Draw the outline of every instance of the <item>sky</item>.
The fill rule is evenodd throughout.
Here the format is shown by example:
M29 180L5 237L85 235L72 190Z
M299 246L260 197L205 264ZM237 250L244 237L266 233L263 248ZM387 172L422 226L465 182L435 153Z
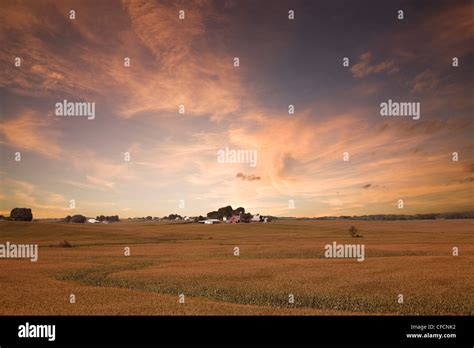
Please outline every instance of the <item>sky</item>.
M266 1L262 0L130 1L18 1L2 0L0 8L0 214L7 215L13 207L31 207L35 218L75 215L163 216L172 213L191 216L203 214L223 206L244 207L249 212L282 216L305 216L387 214L408 214L473 210L474 153L473 142L473 62L474 3L470 1ZM390 101L420 104L420 117L381 116L381 103ZM95 103L94 118L57 115L56 104L64 101ZM256 153L255 163L220 162L218 152L227 149Z

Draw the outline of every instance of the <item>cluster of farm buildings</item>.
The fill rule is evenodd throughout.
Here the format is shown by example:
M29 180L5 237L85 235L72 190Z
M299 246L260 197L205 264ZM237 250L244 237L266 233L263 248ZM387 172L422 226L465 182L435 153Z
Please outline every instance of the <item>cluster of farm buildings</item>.
M218 219L208 219L200 221L197 222L200 223L208 224L223 223L238 223L243 222L241 218L241 214L237 215L233 215L228 218L224 216L222 220ZM264 217L259 214L254 214L250 220L251 223L258 222L266 223L270 221L270 217Z

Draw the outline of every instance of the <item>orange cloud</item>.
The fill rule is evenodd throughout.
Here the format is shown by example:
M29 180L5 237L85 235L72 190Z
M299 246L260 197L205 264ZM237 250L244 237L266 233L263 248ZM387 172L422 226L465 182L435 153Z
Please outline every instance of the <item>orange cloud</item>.
M434 72L429 69L427 69L415 76L415 78L409 83L412 87L411 92L414 93L420 93L434 90L439 84L439 79Z
M130 85L130 102L125 104L121 112L126 117L130 117L140 112L150 110L158 110L178 114L178 105L184 105L187 115L211 115L211 119L219 119L240 109L243 92L240 81L239 69L233 67L233 57L222 52L223 50L211 45L208 41L204 22L205 18L217 16L209 2L205 1L186 2L186 5L177 3L168 6L164 4L124 0L123 5L129 14L132 28L140 40L154 55L155 73L150 73L149 68L125 77ZM178 20L178 10L186 8L186 20Z
M67 199L63 195L39 188L38 186L29 182L8 178L2 178L0 181L0 194L1 198L0 203L0 212L4 215L9 215L11 209L15 206L21 207L25 206L33 209L34 217L43 216L53 217L50 214L62 216L69 210Z
M42 115L31 110L27 110L15 118L4 122L0 126L0 132L4 138L3 142L7 144L12 148L18 150L23 150L35 152L50 158L59 158L63 151L59 144L60 133L50 128L51 122Z
M370 75L384 72L388 74L392 74L399 71L392 60L387 60L377 64L372 65L370 63L372 59L372 55L369 51L360 55L360 62L352 66L351 71L355 77L360 78Z

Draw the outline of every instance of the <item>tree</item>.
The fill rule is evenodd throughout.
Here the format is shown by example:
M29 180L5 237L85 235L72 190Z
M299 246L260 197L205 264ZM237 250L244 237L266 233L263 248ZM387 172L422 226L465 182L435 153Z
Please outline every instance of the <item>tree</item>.
M355 226L351 226L349 229L349 230L351 237L362 237L361 235L357 234L358 230Z
M106 219L109 222L119 222L120 220L119 221L119 216L117 215L113 215L115 216L106 216L105 220Z
M13 210L12 208L10 215L10 219L16 221L32 221L33 217L31 209L27 208L14 208Z
M105 221L110 222L116 222L120 221L118 215L111 216L107 216L102 215L98 216L97 215L96 220L97 220L101 222Z
M251 213L245 213L240 215L240 221L246 223L250 223L252 218L253 217Z
M244 214L245 212L245 208L241 207L239 207L232 212L236 215L242 214L240 213Z
M237 208L234 211L231 205L219 208L217 211L214 211L207 213L207 218L210 219L217 219L221 220L225 217L228 219L232 217L234 215L241 215L245 213L245 209L242 207Z
M222 220L224 217L229 218L232 216L233 212L233 210L231 206L227 206L225 207L219 208L217 212L218 218Z
M183 219L181 218L183 217L178 214L170 214L168 217L169 220L176 220L178 218L179 220Z
M218 219L218 212L216 211L211 212L207 213L207 218L210 219Z
M86 217L82 215L78 215L80 214L72 216L70 221L73 223L84 223L86 221Z

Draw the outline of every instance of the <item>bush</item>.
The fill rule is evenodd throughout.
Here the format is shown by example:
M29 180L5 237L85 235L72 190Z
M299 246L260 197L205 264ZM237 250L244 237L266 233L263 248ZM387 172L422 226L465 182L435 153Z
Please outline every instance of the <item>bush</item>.
M86 217L82 215L74 215L73 217L72 215L70 222L75 223L84 223L86 221Z
M13 210L12 208L10 215L10 219L16 221L32 221L33 217L31 209L27 208L14 208Z
M61 242L60 242L57 244L49 244L49 247L62 248L71 248L74 246L71 243L65 240Z
M349 230L351 237L355 238L356 237L362 237L361 235L357 234L358 230L355 226L351 226L349 229Z

